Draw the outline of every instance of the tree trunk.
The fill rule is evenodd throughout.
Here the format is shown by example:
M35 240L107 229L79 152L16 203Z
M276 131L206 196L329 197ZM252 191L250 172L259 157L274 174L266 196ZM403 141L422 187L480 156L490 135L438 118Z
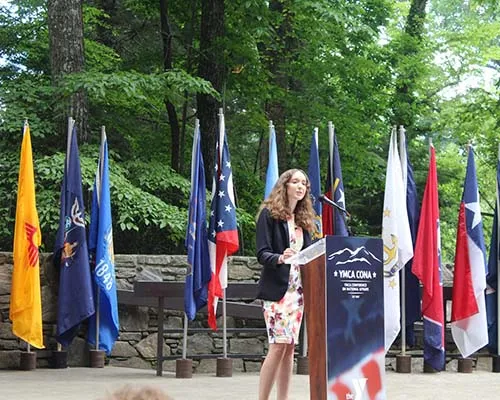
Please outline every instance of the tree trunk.
M225 75L223 50L221 40L224 36L224 0L202 0L200 44L199 76L205 80L210 81L215 90L222 94ZM197 97L197 111L200 122L200 128L202 136L202 151L204 159L207 185L211 186L211 178L213 175L215 151L215 146L218 129L218 109L223 106L220 101L209 95L199 94Z
M419 70L411 67L408 71L399 71L399 75L396 84L393 107L393 125L402 125L411 129L414 121L414 115L413 106L415 102L414 88L419 76L414 72ZM426 10L427 0L412 0L410 10L406 21L405 34L409 36L405 40L399 55L404 58L418 57L418 55L424 31L424 24L426 16ZM414 62L418 62L415 58Z
M186 69L187 73L192 74L193 60L193 44L196 20L196 0L191 0L190 3L191 12L191 16L190 21L186 28L186 34L185 45L187 46L186 63ZM180 152L181 156L180 161L180 171L184 175L186 162L184 157L186 144L186 131L188 108L188 101L191 101L188 97L188 93L185 91L185 98L183 103L182 114L181 142L180 147Z
M62 78L66 75L83 71L84 65L83 25L82 10L82 2L75 0L48 0L48 20L50 51L51 71L54 86L56 86L60 84ZM86 95L83 90L73 94L64 105L64 109L59 118L59 134L65 139L67 132L66 124L68 117L74 118L78 133L81 141L86 142L89 137L87 121L88 111Z
M274 41L266 52L268 63L268 67L271 74L271 84L279 89L274 92L288 93L290 82L290 78L287 73L286 68L288 62L296 46L291 35L293 28L292 23L293 15L290 10L290 7L286 6L287 0L272 0L269 4L269 8L272 12L281 14L280 24L274 27L276 34L272 40ZM270 120L272 120L275 127L277 148L278 148L278 164L281 172L289 168L289 160L288 147L286 141L286 110L284 104L284 98L281 96L275 96L266 105L266 112ZM267 161L264 156L260 162L267 165ZM268 154L268 150L264 149L261 154ZM268 141L264 141L264 146L268 146ZM265 174L265 166L263 170Z
M180 172L180 129L176 110L173 103L166 99L165 104L169 120L171 135L171 166L176 172ZM167 0L160 0L160 11L161 33L163 44L163 52L164 70L168 71L172 69L172 34L168 17L168 4Z

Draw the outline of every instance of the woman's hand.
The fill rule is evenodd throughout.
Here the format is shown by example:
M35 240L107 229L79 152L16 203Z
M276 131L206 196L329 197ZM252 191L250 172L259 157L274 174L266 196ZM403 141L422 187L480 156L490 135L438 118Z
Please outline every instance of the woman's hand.
M286 262L286 259L296 254L296 251L290 248L286 248L281 256L280 255L279 262L281 264Z

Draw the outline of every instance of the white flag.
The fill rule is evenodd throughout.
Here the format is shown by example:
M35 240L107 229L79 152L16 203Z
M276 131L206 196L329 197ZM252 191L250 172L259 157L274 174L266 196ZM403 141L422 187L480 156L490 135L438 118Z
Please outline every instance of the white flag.
M413 249L406 205L406 195L398 149L395 129L392 130L390 143L387 168L382 227L382 236L384 248L384 310L385 332L385 351L388 351L400 331L400 286L399 271L413 256Z

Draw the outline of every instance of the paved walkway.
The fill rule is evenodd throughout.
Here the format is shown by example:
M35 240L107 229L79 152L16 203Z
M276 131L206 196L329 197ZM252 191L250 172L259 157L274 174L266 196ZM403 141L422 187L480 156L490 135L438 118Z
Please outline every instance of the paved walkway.
M230 378L218 378L213 375L195 374L192 379L176 379L173 374L166 373L163 377L156 377L154 371L114 367L106 367L102 369L80 368L70 368L61 370L43 369L28 372L0 370L0 400L93 400L104 399L108 393L127 384L138 385L152 385L160 387L175 400L257 400L258 375L250 373L234 375ZM417 372L410 374L399 374L390 371L386 373L387 399L392 400L420 399L425 400L451 400L500 399L500 375L485 371L475 371L471 374L466 374L448 371L435 374L425 374ZM309 396L308 376L294 375L292 381L292 394L289 400L307 400Z

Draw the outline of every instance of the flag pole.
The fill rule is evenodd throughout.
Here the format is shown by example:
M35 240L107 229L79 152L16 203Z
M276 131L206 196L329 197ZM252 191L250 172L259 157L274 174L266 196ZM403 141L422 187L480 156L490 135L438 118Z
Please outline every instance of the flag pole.
M183 341L182 358L185 359L186 359L187 355L187 340L188 322L188 318L186 313L184 313L184 317L183 336Z
M223 298L222 297L223 318L223 358L227 359L227 336L226 313L226 290L224 287L222 290ZM222 158L223 148L224 145L223 140L223 136L225 133L225 124L224 117L223 108L219 108L219 118L220 122L219 127L220 127L219 132L219 139L218 137L219 145L219 152L218 156L219 161L219 165Z
M400 276L401 284L401 353L404 357L406 354L406 278L406 264L401 269ZM400 124L400 137L399 144L400 152L399 150L400 155L403 154L403 144L401 139L404 132L404 127ZM403 176L403 183L405 200L406 202L407 179L405 179L406 173L402 168Z
M334 195L334 191L333 186L334 186L333 167L333 157L334 141L335 129L333 124L332 121L328 121L328 126L329 148L329 167L328 165L330 176L330 183L332 187L326 189L332 189L332 198L331 200L335 201Z
M68 155L70 153L72 132L75 122L75 121L72 117L68 117L68 123L67 142L67 150L66 155ZM68 169L69 165L69 160L67 156L66 157L66 166Z
M71 141L71 135L75 122L75 120L70 116L68 119L67 141L67 145L65 161L65 164L66 170L69 166L69 159L68 154L70 153ZM62 351L62 346L60 342L57 342L57 351L60 352Z
M274 127L273 122L272 120L269 120L269 135L268 152L268 160L271 154L271 146L272 132Z
M95 346L95 350L99 350L99 339L100 319L100 313L99 309L100 299L100 290L99 285L96 285L96 333L95 331L96 337Z
M100 288L98 284L96 286L96 330L95 334L96 336L95 350L99 350L100 339L99 335L100 331ZM101 139L100 154L100 158L101 162L99 166L100 170L98 171L99 177L99 187L96 187L97 193L98 202L100 203L101 192L102 172L103 174L102 167L102 163L104 150L103 146L105 135L105 126L101 126Z
M334 141L335 129L332 121L328 121L328 127L329 149L329 162L328 169L330 176L330 188L326 188L327 191L331 190L331 200L335 202L335 192L339 182L334 179L334 170L333 166L334 162ZM332 234L336 233L335 232L335 213L338 212L334 207L330 207L332 208L332 219L331 224ZM342 218L345 218L344 214Z
M223 297L223 345L223 357L227 359L227 341L226 312L226 289L222 289Z

